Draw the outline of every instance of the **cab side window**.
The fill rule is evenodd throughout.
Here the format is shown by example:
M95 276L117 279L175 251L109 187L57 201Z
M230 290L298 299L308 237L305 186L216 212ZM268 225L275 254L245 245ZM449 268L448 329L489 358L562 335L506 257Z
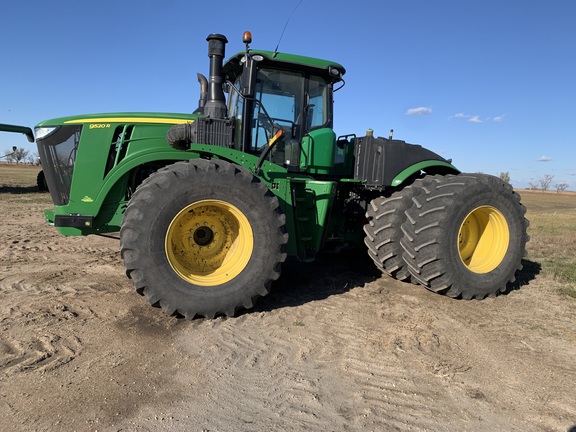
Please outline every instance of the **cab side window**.
M328 106L329 101L328 95L329 87L325 80L315 76L311 76L309 80L307 114L307 130L311 130L327 126L330 120Z

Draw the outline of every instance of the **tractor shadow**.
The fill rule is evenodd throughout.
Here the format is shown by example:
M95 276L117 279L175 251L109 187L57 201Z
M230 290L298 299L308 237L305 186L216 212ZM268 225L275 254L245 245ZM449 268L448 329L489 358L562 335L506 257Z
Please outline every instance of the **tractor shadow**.
M44 194L49 192L45 191L40 191L38 187L39 186L0 186L0 193L17 194L40 193Z
M337 254L321 254L313 263L303 263L293 259L289 259L283 264L281 277L273 283L270 293L266 297L259 299L254 308L243 313L266 312L287 307L295 307L311 302L325 299L331 296L345 293L354 288L363 286L382 277L382 273L377 269L372 261L367 255L349 252L345 252Z
M509 286L507 290L504 294L521 289L535 279L537 275L541 273L542 267L540 263L524 259L521 261L523 268L516 273L516 280L511 284Z
M289 260L283 264L281 277L273 285L270 293L265 298L260 298L253 309L241 312L240 315L258 312L269 312L273 310L289 307L297 307L313 301L323 300L334 295L339 295L384 277L366 254L343 253L334 255L322 255L314 263L303 263L296 260ZM542 267L540 263L527 260L522 260L523 269L516 273L516 280L507 287L500 295L506 295L527 286L541 271Z

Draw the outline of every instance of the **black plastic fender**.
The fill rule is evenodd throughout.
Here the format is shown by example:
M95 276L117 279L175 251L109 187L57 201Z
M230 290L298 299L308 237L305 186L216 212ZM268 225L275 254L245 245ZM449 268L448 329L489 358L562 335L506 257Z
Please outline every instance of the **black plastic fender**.
M460 172L451 164L451 160L446 159L435 153L419 145L409 144L404 141L381 138L381 137L366 136L356 139L354 177L365 182L366 187L378 188L397 185L398 177L402 180L402 173L406 171L405 178L427 166L436 167L436 173L449 173L456 174ZM411 171L410 167L415 167Z

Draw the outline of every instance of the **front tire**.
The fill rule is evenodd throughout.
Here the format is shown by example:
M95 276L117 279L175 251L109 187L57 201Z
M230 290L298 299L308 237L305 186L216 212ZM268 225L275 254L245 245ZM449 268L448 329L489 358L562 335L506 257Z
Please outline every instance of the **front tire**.
M529 224L525 217L526 209L520 202L520 198L510 185L495 177L482 174L453 175L428 177L418 181L423 192L413 199L414 205L406 211L406 220L402 226L404 235L400 243L404 250L403 257L413 278L432 291L466 299L493 296L507 289L507 285L515 280L515 273L522 268L521 260L526 253L525 246L528 239L526 231Z
M48 191L48 188L45 176L43 170L40 170L37 175L37 179L36 180L39 191L43 192Z
M277 199L260 180L245 169L222 160L195 159L188 162L179 162L163 169L152 175L140 186L131 199L125 214L121 231L121 252L127 274L132 280L137 291L146 296L151 304L158 304L170 315L177 313L189 318L200 316L211 318L220 315L234 316L240 309L250 309L257 298L268 294L272 281L279 277L281 264L286 258L284 250L287 239L285 228L285 217L280 210Z

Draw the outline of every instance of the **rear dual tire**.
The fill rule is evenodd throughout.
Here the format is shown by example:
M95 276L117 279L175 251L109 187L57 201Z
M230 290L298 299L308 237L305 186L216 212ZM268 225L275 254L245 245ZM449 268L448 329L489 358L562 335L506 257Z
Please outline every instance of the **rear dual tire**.
M400 228L406 219L406 210L411 207L413 197L419 192L420 188L409 185L403 189L395 192L388 197L378 197L370 202L366 214L368 222L363 228L366 235L365 240L369 255L379 269L395 279L410 282L411 275L402 256L403 250L400 243L403 234Z
M510 283L514 282L516 272L522 268L522 258L525 254L528 222L525 217L526 208L520 203L520 198L510 185L495 177L482 174L458 174L460 175L430 176L418 180L409 188L410 202L404 199L403 214L395 218L402 221L393 243L397 261L404 272L408 272L412 281L420 283L431 291L465 299L482 298L495 295L506 290Z

